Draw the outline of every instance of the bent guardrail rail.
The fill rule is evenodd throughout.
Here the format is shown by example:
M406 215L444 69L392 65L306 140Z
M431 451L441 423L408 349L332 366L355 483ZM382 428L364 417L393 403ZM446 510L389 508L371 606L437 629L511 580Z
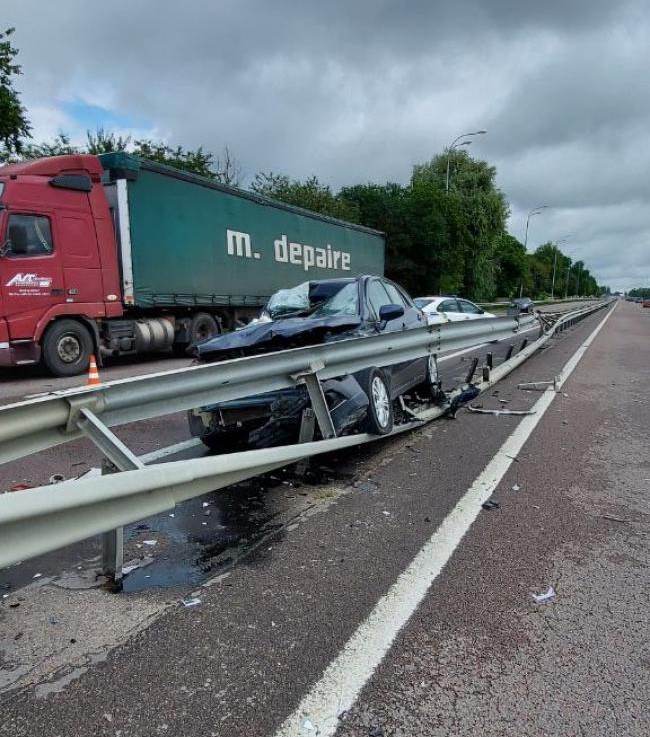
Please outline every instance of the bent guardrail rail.
M162 466L145 466L103 423L120 424L229 398L294 384L290 373L319 361L318 377L338 376L368 365L383 365L426 355L436 347L444 346L444 350L467 346L467 340L483 343L501 333L514 334L520 323L509 318L496 318L499 322L435 326L418 331L349 341L181 370L108 384L89 391L64 392L0 409L1 458L16 457L86 434L121 472L91 479L78 479L0 496L0 568L103 532L105 536L104 570L121 579L121 526L173 508L177 503L318 454L377 440L378 436L359 434L286 446L166 463ZM484 375L477 385L483 391L518 366L556 333L611 303L605 302L568 313L532 344L523 341L518 353ZM413 422L396 427L393 435L445 414L449 406L430 408L418 414ZM146 392L152 390L161 406L153 406ZM29 432L40 433L36 444L30 441ZM5 419L18 423L10 427Z
M295 386L295 375L308 373L315 366L320 380L339 376L372 366L380 367L450 350L468 347L480 342L502 339L535 322L534 315L527 320L509 317L427 326L421 328L345 340L208 364L110 382L98 386L53 392L47 396L0 407L0 464L79 438L82 434L77 424L82 407L91 412L107 427L124 424L210 404Z

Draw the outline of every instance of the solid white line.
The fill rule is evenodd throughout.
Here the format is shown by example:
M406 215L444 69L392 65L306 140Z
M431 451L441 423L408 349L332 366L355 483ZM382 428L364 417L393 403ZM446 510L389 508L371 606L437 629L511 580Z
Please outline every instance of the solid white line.
M406 569L355 632L291 715L285 720L275 737L332 737L339 724L338 715L352 707L360 692L384 657L401 629L409 620L479 514L483 503L490 497L554 399L556 392L545 392L533 407L535 414L527 416L523 419ZM566 381L614 310L611 310L563 368L559 378L560 386Z
M197 438L193 438L188 440L180 442L174 445L164 448L139 456L139 460L146 464L149 464L164 458L194 447L201 445L201 440Z

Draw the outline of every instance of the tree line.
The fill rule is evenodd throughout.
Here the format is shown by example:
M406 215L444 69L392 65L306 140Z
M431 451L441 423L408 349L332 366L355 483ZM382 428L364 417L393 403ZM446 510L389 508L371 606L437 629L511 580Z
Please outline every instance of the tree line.
M609 290L598 284L583 261L574 261L554 243L548 241L529 254L523 244L506 230L510 204L496 185L496 168L469 155L466 150L455 149L437 154L428 161L414 166L409 183L361 183L334 190L314 176L299 181L281 173L258 172L248 187L257 194L382 231L386 234L386 275L405 286L413 294L458 294L480 302L523 295L536 299L582 295L598 295ZM0 35L0 162L64 154L127 151L137 156L183 169L225 184L241 186L242 171L227 145L218 156L200 147L192 150L148 139L130 139L105 130L89 131L84 145L73 145L67 135L61 132L52 142L32 143L29 120L11 79L22 72L15 62L17 51L11 44L11 30Z

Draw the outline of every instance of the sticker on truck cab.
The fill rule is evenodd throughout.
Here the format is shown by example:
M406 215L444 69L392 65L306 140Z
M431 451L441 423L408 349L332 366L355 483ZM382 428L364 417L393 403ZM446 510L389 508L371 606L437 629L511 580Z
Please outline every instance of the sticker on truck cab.
M287 234L282 234L279 239L274 240L274 260L279 263L287 263L299 266L306 272L311 268L317 268L333 270L351 270L351 253L333 248L330 243L323 247L318 247L289 241ZM227 229L226 234L226 242L227 254L231 256L259 260L262 254L253 251L250 234L244 232Z
M52 283L52 277L46 276L42 276L36 273L25 273L16 273L4 286L12 290L7 293L11 296L28 296L48 294Z

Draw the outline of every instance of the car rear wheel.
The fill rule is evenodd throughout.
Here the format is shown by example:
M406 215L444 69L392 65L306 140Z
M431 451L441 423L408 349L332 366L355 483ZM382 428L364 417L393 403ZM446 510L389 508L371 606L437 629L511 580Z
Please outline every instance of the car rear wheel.
M369 403L364 430L370 434L385 435L392 431L394 420L392 404L388 384L382 372L373 367L368 373L363 387L369 399Z

